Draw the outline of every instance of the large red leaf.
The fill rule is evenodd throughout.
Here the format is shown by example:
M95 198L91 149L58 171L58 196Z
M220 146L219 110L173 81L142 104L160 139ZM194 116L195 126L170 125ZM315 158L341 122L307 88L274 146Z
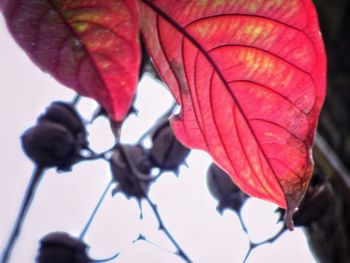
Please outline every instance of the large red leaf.
M237 0L233 1L217 0L190 1L142 0L141 10L143 38L158 70L181 106L181 113L173 119L172 125L176 135L182 143L189 147L202 149L210 153L214 160L227 172L241 189L250 195L271 201L288 210L286 221L291 226L291 217L303 197L313 171L313 163L311 154L318 117L325 97L326 58L318 26L316 12L310 0Z
M15 39L37 65L52 75L63 84L74 89L81 94L94 98L106 109L111 117L118 121L122 120L128 111L133 98L138 79L138 71L140 60L140 51L138 35L139 27L138 10L136 0L6 0L1 2L1 8L4 14L9 29Z

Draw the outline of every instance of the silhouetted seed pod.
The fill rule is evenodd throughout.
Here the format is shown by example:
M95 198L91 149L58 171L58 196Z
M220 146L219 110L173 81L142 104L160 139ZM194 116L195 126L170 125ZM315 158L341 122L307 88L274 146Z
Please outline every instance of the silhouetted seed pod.
M232 181L230 177L222 170L216 164L212 163L209 167L207 171L207 184L210 191L214 198L218 200L218 204L217 209L221 214L224 209L232 209L238 213L245 202L247 200L248 196L241 191Z
M308 226L312 223L320 219L328 210L332 204L334 198L334 194L331 187L328 183L326 183L317 186L309 190L306 195L298 210L294 215L293 219L296 226Z
M167 118L163 118L165 119L160 120L158 125L155 129L155 131L152 137L153 146L150 150L150 159L153 163L154 166L159 168L162 170L168 170L177 171L179 166L183 163L190 152L190 150L184 146L177 140L172 131L169 122Z
M120 145L114 152L110 160L110 164L113 178L118 184L117 188L113 192L113 194L120 192L124 193L128 198L133 197L140 199L144 197L148 192L150 183L152 179L150 173L151 169L151 165L147 157L147 153L143 147L138 145Z
M89 258L86 252L87 246L80 240L71 236L66 233L62 232L55 232L47 235L41 239L40 244L39 253L36 259L36 262L41 263L89 263L93 261Z
M75 141L71 132L65 127L59 124L49 121L43 120L33 127L25 131L21 138L22 142L22 146L25 152L38 166L47 168L52 167L57 167L62 170L69 170L71 166L76 160L78 158L79 154L75 146Z
M59 102L54 102L47 108L45 113L39 117L39 122L43 120L48 120L60 124L69 130L72 134L76 140L83 148L87 146L87 141L86 137L87 135L85 127L82 119L75 109L72 105L64 102Z

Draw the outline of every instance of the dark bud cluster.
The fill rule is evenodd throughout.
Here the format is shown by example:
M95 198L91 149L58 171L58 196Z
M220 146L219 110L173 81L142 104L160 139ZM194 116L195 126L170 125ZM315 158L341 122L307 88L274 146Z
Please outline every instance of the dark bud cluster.
M146 149L141 145L124 145L120 144L115 150L110 160L111 169L114 181L119 184L113 193L122 192L128 197L134 197L138 199L143 199L149 190L150 184L156 180L158 176L152 176L151 172L153 168L157 168L160 170L160 174L165 171L172 171L177 172L181 164L183 164L190 151L190 150L179 143L173 134L168 120L164 118L159 121L156 125L151 136L152 142L152 146L150 149Z
M334 201L332 189L329 184L323 184L317 186L309 191L308 192L304 202L302 204L299 209L294 216L294 221L296 226L308 226L315 221L321 218L327 211L331 205L333 199Z
M184 161L189 154L190 150L184 146L178 141L174 135L170 126L169 120L166 118L162 118L157 124L154 132L152 135L152 147L149 153L149 157L152 162L154 166L164 171L171 171L178 172L178 168Z
M87 245L80 240L71 236L66 233L62 232L54 232L47 235L41 239L40 244L39 252L36 259L36 262L41 263L89 263L93 262L88 256L86 251Z
M114 152L110 160L110 164L113 178L118 184L117 188L113 191L113 195L114 194L120 191L128 197L135 197L139 199L143 198L148 193L150 182L151 184L152 178L150 173L151 171L151 165L147 157L146 150L142 146L136 145L119 145Z
M72 105L62 102L54 102L47 108L46 112L39 117L36 125L25 131L21 138L22 142L22 146L25 152L38 166L47 168L54 167L64 171L70 170L72 165L81 159L80 151L88 146L86 129L81 118Z
M221 169L214 163L209 166L207 173L207 184L210 191L214 198L218 200L218 204L217 209L221 214L224 209L231 209L238 213L239 213L241 209L248 197L245 193L242 192L233 182L229 175Z

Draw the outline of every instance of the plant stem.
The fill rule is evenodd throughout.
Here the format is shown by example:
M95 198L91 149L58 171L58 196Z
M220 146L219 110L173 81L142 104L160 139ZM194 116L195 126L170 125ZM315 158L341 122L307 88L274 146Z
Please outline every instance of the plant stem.
M104 259L93 259L92 261L93 263L102 262L106 262L116 259L120 254L120 252L119 252L114 255L108 258Z
M177 251L176 254L180 257L185 261L191 263L192 261L190 259L179 245L175 239L164 225L163 221L159 213L156 205L152 202L144 188L143 190L142 188L143 194L143 198L145 198L152 210L155 215L157 220L159 224L159 230L163 231L164 233L175 247L176 247ZM121 154L124 158L128 167L129 167L134 174L138 175L139 173L132 162L129 158L128 156L121 145L120 145L119 149Z
M350 191L350 173L346 167L343 163L339 158L332 148L322 136L317 132L315 142L314 157L317 164L325 171L330 175L338 177L342 182L345 187Z
M241 210L239 210L238 212L237 210L237 215L242 228L245 233L248 234L248 230L242 217Z
M145 198L152 210L156 217L159 224L159 230L163 231L164 233L175 247L176 247L177 251L176 254L182 258L187 262L193 262L190 259L180 246L175 239L168 230L165 226L157 208L157 206L152 202L148 196L149 195L145 195Z
M113 183L113 180L111 180L106 187L99 200L93 211L83 229L80 235L79 234L79 239L82 240L84 240L83 239L91 224L95 217L95 216L101 205L108 192L109 189Z
M151 245L152 245L167 252L172 254L173 252L155 243L151 241L143 235L141 233L138 238L131 243L135 243L139 241L143 241L150 244Z
M31 204L34 194L42 175L44 171L44 167L36 167L30 181L28 186L21 206L20 211L17 217L16 222L7 243L3 252L3 254L1 259L1 263L5 263L8 262L10 256L13 249L15 243L21 231L21 228L28 210Z
M285 225L275 234L275 235L263 241L258 243L253 243L255 242L250 241L249 246L248 252L247 252L245 257L243 261L243 263L245 263L248 258L253 250L258 247L265 244L270 243L272 243L280 237L286 230L287 229Z
M71 103L73 106L77 106L78 102L80 101L81 97L79 94L76 94L72 100Z
M157 124L163 119L165 118L169 118L173 112L177 105L176 103L173 103L167 111L161 115L151 127L142 135L141 136L138 140L136 144L141 144L145 139L148 136L157 128L158 128Z

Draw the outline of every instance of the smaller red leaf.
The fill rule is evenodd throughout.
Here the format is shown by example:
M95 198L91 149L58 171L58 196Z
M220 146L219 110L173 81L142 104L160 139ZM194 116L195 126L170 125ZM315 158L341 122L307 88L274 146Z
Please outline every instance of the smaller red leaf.
M138 6L136 0L39 0L1 0L0 5L10 31L17 42L40 68L55 77L58 81L84 95L96 99L115 121L121 121L126 115L132 102L137 84L140 59Z

